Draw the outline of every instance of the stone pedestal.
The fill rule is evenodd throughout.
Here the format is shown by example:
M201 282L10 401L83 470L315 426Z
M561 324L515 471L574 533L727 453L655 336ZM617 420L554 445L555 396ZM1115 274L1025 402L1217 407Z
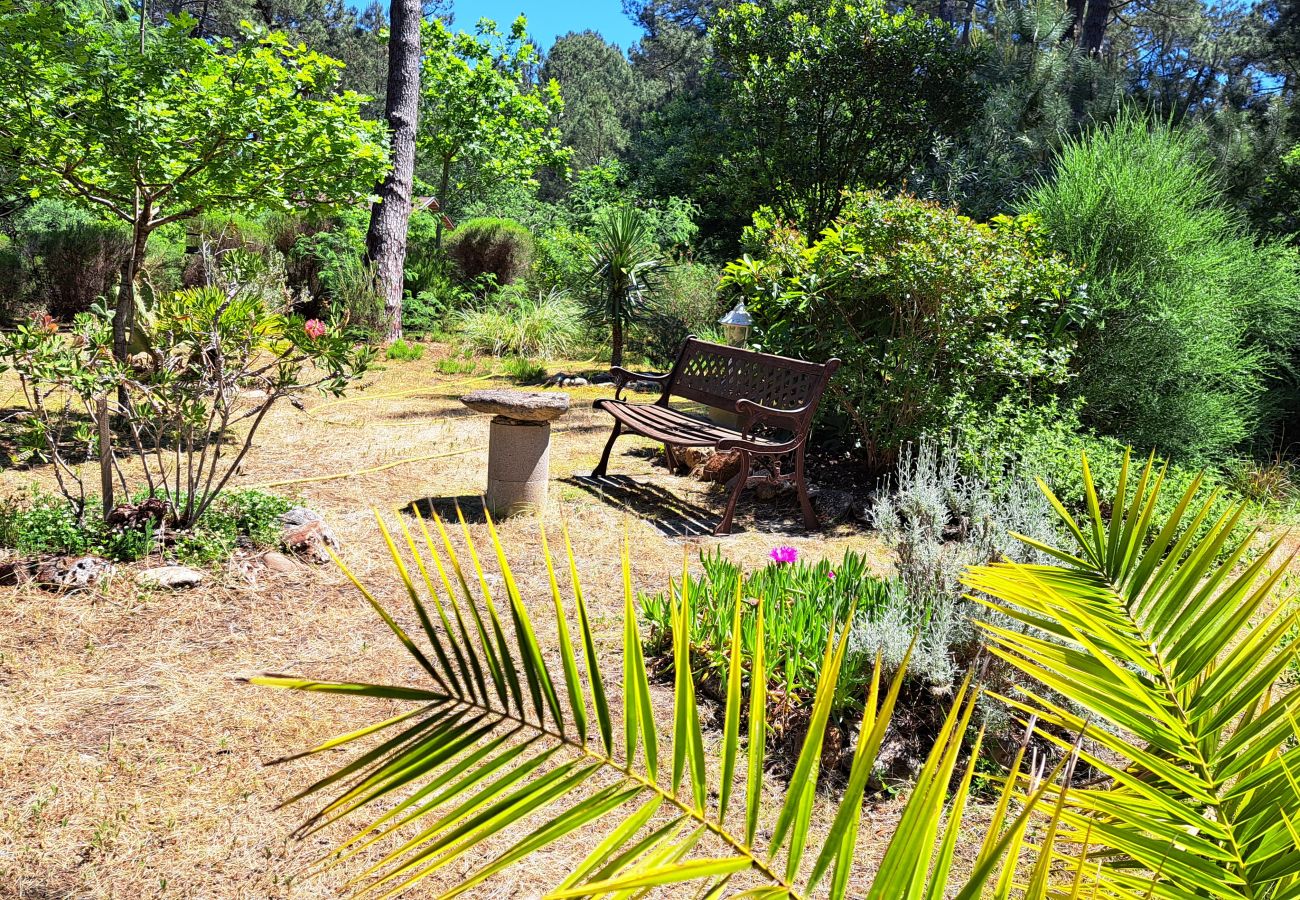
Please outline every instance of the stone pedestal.
M549 478L549 452L551 427L549 422L519 421L499 415L491 419L490 430L486 501L495 518L503 518L525 512L541 512L545 508Z
M567 412L569 399L566 394L517 391L504 389L488 389L463 396L461 401L473 410L494 414L490 424L486 502L494 518L503 518L526 512L542 513L546 506L549 477L550 422Z

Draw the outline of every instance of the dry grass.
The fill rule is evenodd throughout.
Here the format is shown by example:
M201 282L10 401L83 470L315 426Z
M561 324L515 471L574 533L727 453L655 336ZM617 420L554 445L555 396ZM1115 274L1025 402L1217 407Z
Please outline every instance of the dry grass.
M317 837L303 844L288 839L306 808L276 809L293 791L346 758L341 755L268 768L268 761L383 717L386 703L288 695L238 684L236 675L270 670L325 678L420 683L420 672L334 567L304 569L292 575L258 574L255 581L232 566L201 590L172 594L141 592L126 570L94 592L59 596L31 589L0 589L0 897L104 897L301 898L335 896L344 872L304 881L303 864L327 845ZM310 401L306 412L282 405L269 419L236 487L398 465L341 479L283 487L323 513L344 544L343 557L392 609L403 608L373 524L372 507L396 508L421 499L477 495L483 486L485 462L483 446L488 422L458 404L469 379L439 375L435 353L420 361L388 364L345 402ZM613 667L621 622L617 548L625 527L634 545L633 574L637 589L658 589L690 557L720 541L708 536L667 537L703 514L710 525L722 508L721 494L652 466L649 443L622 440L610 470L627 477L609 498L574 478L594 466L608 431L608 418L589 409L600 388L570 390L575 407L558 425L552 452L552 502L545 522L555 534L567 519L602 650ZM759 565L774 542L793 544L811 558L840 555L847 546L872 553L886 567L886 555L865 536L847 528L822 535L804 535L791 501L741 505L736 536L720 539L727 555ZM548 604L535 518L520 517L500 526L525 599ZM557 851L532 862L522 873L473 896L532 897L546 876L565 869L571 858ZM883 849L893 810L870 810L863 826L868 858ZM11 490L46 473L0 471L0 490ZM671 703L668 688L656 686L656 701L665 720ZM661 494L680 498L683 508L669 513L659 501ZM485 526L472 524L475 540L484 539ZM555 634L542 628L544 647ZM433 896L432 885L412 896Z

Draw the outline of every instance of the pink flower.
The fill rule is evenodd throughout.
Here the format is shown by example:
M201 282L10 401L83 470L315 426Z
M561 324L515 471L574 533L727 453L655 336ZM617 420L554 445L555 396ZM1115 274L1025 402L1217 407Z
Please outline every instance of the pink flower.
M837 573L833 570L829 570L827 574L827 578L832 581L836 579Z
M309 319L304 324L304 330L309 338L316 341L327 333L327 327L323 322L318 319Z
M770 552L770 556L773 561L779 564L790 564L796 562L798 558L798 552L796 548L788 546L780 546L775 548Z

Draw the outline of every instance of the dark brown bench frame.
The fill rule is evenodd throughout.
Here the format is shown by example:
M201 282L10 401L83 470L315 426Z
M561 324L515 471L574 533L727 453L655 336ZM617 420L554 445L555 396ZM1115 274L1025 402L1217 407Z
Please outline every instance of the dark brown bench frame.
M703 341L691 336L686 340L670 372L660 375L639 374L617 366L611 369L617 389L614 399L599 398L594 405L615 417L614 427L593 477L604 477L615 441L623 433L636 433L663 443L670 468L677 468L674 447L711 446L720 451L739 450L740 472L729 484L731 491L727 506L714 534L730 534L736 504L743 489L754 484L775 480L795 483L806 528L818 526L804 479L805 448L818 402L841 360L835 358L820 364ZM672 396L735 412L740 418L739 430L695 418L668 406ZM652 404L635 404L622 399L623 388L633 381L650 381L660 387L660 397ZM771 470L771 476L752 476L754 457L763 458ZM754 434L756 425L789 433L784 440ZM794 472L781 473L781 459L791 453L794 457Z

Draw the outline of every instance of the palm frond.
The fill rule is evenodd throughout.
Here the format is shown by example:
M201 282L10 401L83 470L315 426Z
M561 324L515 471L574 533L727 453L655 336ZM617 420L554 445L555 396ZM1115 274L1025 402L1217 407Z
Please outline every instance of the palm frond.
M1115 495L1103 505L1084 457L1082 474L1089 514L1079 523L1043 485L1075 547L1040 547L1060 564L1033 566L1006 562L975 568L963 579L980 601L1015 620L1021 628L983 624L992 652L1048 689L1024 692L1028 699L1006 699L1015 709L1038 715L1044 737L1064 746L1061 734L1087 731L1091 749L1080 749L1080 758L1104 776L1104 783L1047 798L1061 808L1054 853L1100 896L1274 900L1300 896L1300 734L1296 727L1300 691L1287 690L1278 679L1300 650L1300 643L1286 643L1300 618L1294 599L1277 597L1276 590L1291 558L1270 571L1279 541L1251 559L1256 531L1241 534L1242 506L1212 516L1215 497L1203 497L1198 482L1189 486L1163 524L1152 521L1165 475L1150 457L1134 480L1127 454ZM1087 860L1066 850L1085 845ZM1095 717L1090 727L1078 707Z
M676 894L686 882L703 898L847 896L865 790L903 681L906 662L886 689L877 663L846 789L824 837L811 825L825 731L852 619L830 630L807 737L785 789L764 775L766 690L762 608L757 609L756 657L741 659L740 623L748 608L737 593L720 753L712 751L700 726L688 638L695 586L685 577L674 599L674 713L666 735L656 720L632 590L629 541L623 544L622 707L612 709L567 532L564 541L574 603L565 604L545 533L541 534L554 624L562 646L555 655L543 651L530 611L520 594L494 523L487 527L506 595L494 599L478 553L461 516L464 544L480 591L475 596L447 529L435 514L432 530L420 519L418 542L404 522L399 543L381 517L380 528L420 630L410 634L358 581L356 586L428 677L426 687L333 683L278 676L254 677L257 684L294 690L376 697L413 704L411 709L316 746L292 759L370 740L375 745L291 799L328 795L303 831L350 829L319 865L366 862L347 884L358 897L389 897L435 875L448 898L460 895L581 830L589 850L551 890L549 897L636 896L654 888ZM968 677L957 695L870 890L871 898L938 898L949 886L975 760L956 772L979 690ZM1011 785L1020 785L1031 799L1049 796L1051 779L1024 788L1017 763L965 895L974 897L999 874L1001 861L1019 843L1034 804L1012 812ZM743 826L734 831L728 814L737 776L745 774ZM764 802L775 794L777 813L763 839ZM740 744L746 694L750 719L747 747ZM622 746L613 737L618 716L624 721Z

